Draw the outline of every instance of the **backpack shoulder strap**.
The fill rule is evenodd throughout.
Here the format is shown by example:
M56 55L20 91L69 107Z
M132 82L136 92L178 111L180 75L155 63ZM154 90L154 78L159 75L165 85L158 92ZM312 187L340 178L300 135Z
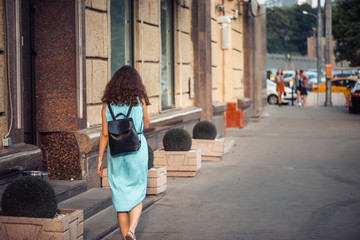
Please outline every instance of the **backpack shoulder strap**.
M107 104L111 115L114 121L116 120L116 118L114 114L110 105L110 103Z
M128 112L126 116L126 118L128 118L131 112L133 106L131 104L128 111Z

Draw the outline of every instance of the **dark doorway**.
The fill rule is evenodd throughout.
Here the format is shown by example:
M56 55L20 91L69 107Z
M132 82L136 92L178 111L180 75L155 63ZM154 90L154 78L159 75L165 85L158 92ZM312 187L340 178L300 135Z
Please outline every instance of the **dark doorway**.
M21 34L22 32L21 41L22 48L21 55L22 72L23 88L23 103L24 125L24 142L37 145L36 127L35 116L35 74L34 69L35 71L34 62L35 64L34 39L34 17L35 11L33 3L33 0L21 0Z

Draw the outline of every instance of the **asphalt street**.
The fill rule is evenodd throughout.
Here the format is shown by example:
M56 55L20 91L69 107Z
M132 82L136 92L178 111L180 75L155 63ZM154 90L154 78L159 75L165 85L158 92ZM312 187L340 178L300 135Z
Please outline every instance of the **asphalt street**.
M232 151L225 155L221 162L204 162L198 176L191 178L168 178L166 194L143 214L136 233L138 240L182 240L186 239L197 240L211 239L276 240L308 240L312 239L341 240L360 240L360 114L349 115L344 108L311 107L307 108L269 106L264 109L261 119L251 122L243 129L227 129L226 141L234 140L236 144ZM106 238L107 240L121 239L120 232L116 231Z

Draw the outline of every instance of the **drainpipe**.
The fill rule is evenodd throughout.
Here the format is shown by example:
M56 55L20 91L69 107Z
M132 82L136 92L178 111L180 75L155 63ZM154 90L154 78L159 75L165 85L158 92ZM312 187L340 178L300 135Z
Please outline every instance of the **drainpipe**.
M179 87L180 95L180 99L179 103L181 108L183 106L182 97L183 92L182 87L183 82L181 81L183 80L182 77L183 64L182 61L182 42L181 38L182 32L182 25L181 10L182 8L181 3L179 0L178 11L178 16L179 32L178 36L179 40L179 79L180 77L179 82L180 86Z
M231 19L234 17L232 16L219 16L217 20L217 23L221 23L222 34L222 40L223 60L223 101L226 102L226 97L225 99L226 91L226 55L225 51L229 49L230 46L229 41L229 35Z
M143 34L144 36L143 18L143 0L141 0L140 3L140 9L141 31L141 57L142 55L141 64L141 77L144 77L144 39Z
M13 106L11 92L11 84L9 72L10 60L10 55L9 53L10 49L10 45L9 36L10 36L9 32L9 28L8 24L10 21L9 5L5 2L5 11L6 17L5 15L6 21L6 59L7 61L6 72L8 87L8 92L7 94L9 102L10 110L10 124L6 136L3 138L6 139L10 136L11 131L13 127L13 118L14 120L13 111Z
M254 50L253 69L253 73L254 71L253 77L254 75L252 91L253 98L254 104L253 102L252 117L257 117L258 113L258 67L258 23L258 19L256 15L254 18L253 26L254 30L253 32L254 46L253 52Z

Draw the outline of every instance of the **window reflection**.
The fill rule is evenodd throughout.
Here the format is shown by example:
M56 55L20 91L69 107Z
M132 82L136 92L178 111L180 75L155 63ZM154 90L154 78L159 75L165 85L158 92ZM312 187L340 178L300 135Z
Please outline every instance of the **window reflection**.
M171 0L161 0L161 102L163 110L172 107L174 103L174 99L173 66L173 11L172 13L173 7Z
M111 76L118 69L124 65L133 65L133 41L132 34L133 30L132 19L132 9L133 9L131 0L111 0L110 6L111 38Z

